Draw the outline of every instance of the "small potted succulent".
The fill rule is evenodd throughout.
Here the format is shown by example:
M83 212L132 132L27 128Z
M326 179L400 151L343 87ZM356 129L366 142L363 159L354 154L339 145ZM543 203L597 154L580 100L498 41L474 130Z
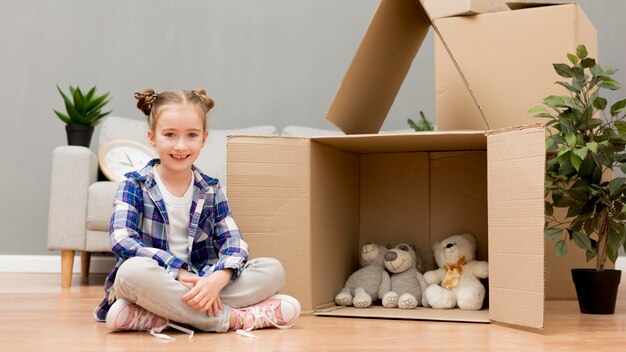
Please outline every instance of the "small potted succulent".
M585 313L608 314L614 313L617 291L622 271L605 268L608 259L615 263L620 247L624 246L626 235L625 221L626 217L626 177L614 177L613 170L618 168L626 173L626 107L626 99L618 101L611 105L601 95L604 89L619 90L621 85L611 77L617 70L607 67L601 67L594 59L589 57L584 45L577 47L576 54L567 54L570 64L553 64L556 74L569 80L556 82L568 91L567 95L546 97L542 104L534 107L528 112L537 113L537 117L548 119L546 144L547 152L545 187L546 195L545 213L546 217L545 235L548 240L556 241L555 248L557 256L567 255L569 243L573 242L585 251L587 261L596 260L596 269L571 269L581 312ZM555 213L555 208L564 208L567 214L562 216Z
M109 92L102 95L97 95L96 86L92 87L85 95L79 87L69 86L69 94L67 95L57 86L57 88L65 103L66 115L54 109L55 114L66 124L66 132L69 145L77 145L89 147L94 128L103 118L113 111L103 112L101 111L104 106L110 102Z

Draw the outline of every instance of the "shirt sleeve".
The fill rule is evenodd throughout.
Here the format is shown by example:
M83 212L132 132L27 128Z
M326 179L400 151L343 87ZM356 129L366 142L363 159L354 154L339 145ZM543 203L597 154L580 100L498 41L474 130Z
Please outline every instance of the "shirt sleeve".
M219 251L219 257L215 265L208 265L203 268L200 273L201 276L206 276L219 270L228 269L232 269L234 273L231 279L231 282L238 278L244 266L248 259L248 245L243 239L239 230L232 216L227 199L220 185L218 185L215 193L213 208L214 220L214 238L213 240L215 248Z
M112 217L111 219L109 240L112 251L117 257L124 259L139 256L151 258L164 268L171 277L176 278L181 267L185 262L181 259L164 250L147 246L142 242L139 229L141 218L143 215L143 196L141 187L131 180L124 180L119 186L114 200Z

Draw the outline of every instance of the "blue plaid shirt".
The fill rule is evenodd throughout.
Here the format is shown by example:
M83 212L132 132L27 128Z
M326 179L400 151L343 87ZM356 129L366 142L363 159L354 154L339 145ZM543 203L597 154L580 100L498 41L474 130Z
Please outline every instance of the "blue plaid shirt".
M231 281L237 278L248 258L248 246L243 240L235 222L232 217L228 202L217 180L202 174L199 169L193 166L194 182L193 198L190 213L190 223L188 233L188 258L178 258L169 253L166 229L169 222L164 201L155 181L152 168L161 161L155 158L143 169L126 174L127 179L121 182L115 196L113 213L110 228L110 245L117 258L117 263L105 281L105 298L96 308L94 312L96 319L104 322L107 313L116 298L112 289L117 271L123 262L130 257L139 256L153 258L172 278L177 278L180 268L184 266L187 270L195 272L202 276L207 276L216 271L228 268L233 269L234 273Z

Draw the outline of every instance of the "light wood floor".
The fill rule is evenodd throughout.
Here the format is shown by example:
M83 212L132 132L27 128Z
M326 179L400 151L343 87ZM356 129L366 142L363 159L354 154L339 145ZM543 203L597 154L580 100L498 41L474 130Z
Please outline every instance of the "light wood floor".
M190 342L183 333L167 332L177 340L173 341L158 340L143 332L110 333L104 324L95 322L90 314L102 296L103 276L82 279L76 276L70 289L60 289L60 274L0 274L0 351L212 351L317 351L340 350L363 351L550 351L626 351L626 289L621 288L616 314L607 316L584 315L579 313L576 301L551 301L547 304L544 330L519 329L497 324L478 324L303 316L298 319L295 327L287 331L268 329L255 331L257 339L246 338L235 334L197 333Z

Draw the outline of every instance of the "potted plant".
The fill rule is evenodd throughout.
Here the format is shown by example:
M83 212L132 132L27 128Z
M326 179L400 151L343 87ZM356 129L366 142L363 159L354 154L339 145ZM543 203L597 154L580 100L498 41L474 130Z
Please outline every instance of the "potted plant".
M89 147L94 128L103 118L113 111L101 112L102 108L110 102L109 92L102 95L98 96L96 92L96 86L92 87L85 95L77 85L77 87L69 86L69 97L57 85L57 89L63 98L67 115L54 109L55 114L66 124L66 132L69 145L77 145Z
M615 90L620 89L620 84L611 77L617 70L607 67L602 67L589 57L585 45L577 47L576 54L566 54L571 64L553 64L556 73L569 81L556 82L568 91L567 95L546 97L542 104L534 107L529 112L537 113L537 117L548 119L546 144L547 152L545 188L546 193L545 216L546 214L545 235L548 240L556 241L555 248L557 256L565 256L568 251L568 243L573 242L585 251L587 260L596 259L596 269L571 269L581 313L613 314L621 272L605 268L606 260L616 261L620 247L624 246L626 235L624 221L626 217L626 177L613 177L613 168L619 168L626 173L626 120L626 99L618 101L609 106L607 100L601 96L603 89ZM565 217L555 215L554 208L564 208L567 212Z
M416 122L410 118L408 119L407 120L408 125L412 128L417 132L426 131L434 131L435 129L432 123L426 119L425 115L422 110L418 113L420 114L420 118L421 119Z

